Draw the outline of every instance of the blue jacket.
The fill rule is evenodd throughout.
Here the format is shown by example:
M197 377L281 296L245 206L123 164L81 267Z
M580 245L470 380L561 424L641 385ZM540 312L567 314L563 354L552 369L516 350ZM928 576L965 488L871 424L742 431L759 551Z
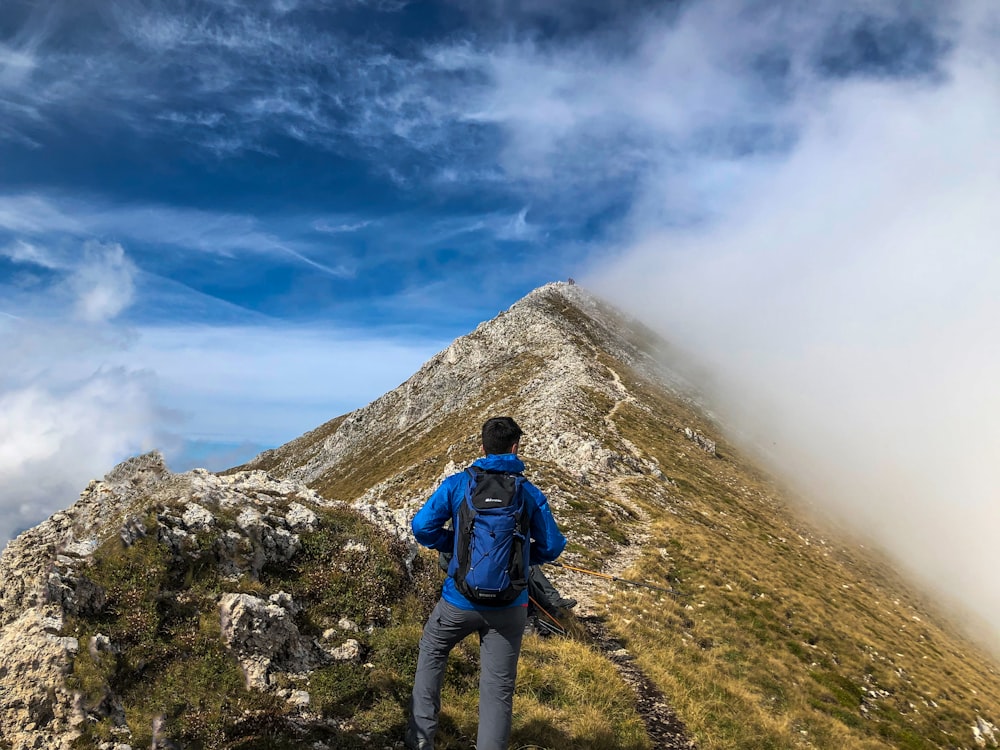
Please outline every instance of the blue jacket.
M411 526L414 536L419 543L432 549L449 553L453 551L456 517L471 478L466 471L449 476L444 480L413 518ZM555 560L566 546L566 539L557 527L544 494L528 481L523 484L530 517L530 564L535 565ZM514 454L491 454L476 460L473 465L488 470L518 473L524 470L524 463ZM456 607L468 610L497 609L493 607L475 605L459 592L452 577L447 576L442 593L443 598ZM528 592L526 588L509 607L528 605ZM450 519L452 523L449 528L444 527Z

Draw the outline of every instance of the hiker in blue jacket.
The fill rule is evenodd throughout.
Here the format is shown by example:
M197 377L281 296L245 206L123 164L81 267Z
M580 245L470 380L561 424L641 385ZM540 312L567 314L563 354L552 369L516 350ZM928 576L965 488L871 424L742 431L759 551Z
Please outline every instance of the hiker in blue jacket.
M511 602L504 605L486 605L472 601L460 592L455 579L456 571L453 564L444 583L441 597L428 619L422 634L405 743L410 750L433 750L443 681L448 656L453 647L470 634L477 633L480 641L480 687L477 750L506 750L509 741L517 663L527 616L528 591L525 587ZM413 518L412 528L416 541L438 551L455 552L459 512L473 479L469 471L448 476ZM567 541L558 528L543 493L525 479L521 485L528 520L529 560L532 566L555 560L564 549ZM525 469L517 454L522 431L511 417L495 417L486 421L482 429L483 457L473 463L473 469L519 474Z

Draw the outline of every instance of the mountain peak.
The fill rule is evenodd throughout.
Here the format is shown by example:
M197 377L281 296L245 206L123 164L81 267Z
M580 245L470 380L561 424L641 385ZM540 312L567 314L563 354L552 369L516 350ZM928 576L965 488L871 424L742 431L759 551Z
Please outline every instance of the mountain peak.
M630 320L578 285L558 282L540 287L431 358L408 381L364 407L332 421L278 449L265 452L241 468L259 468L287 475L326 491L343 495L366 490L385 477L373 478L399 465L382 447L404 445L423 450L432 462L436 453L453 454L460 449L476 455L479 425L492 414L510 414L526 429L530 450L539 458L557 459L561 451L551 438L585 431L579 441L601 441L596 432L603 432L602 415L596 412L591 396L600 392L606 402L616 400L622 387L609 363L616 360L651 382L680 391L684 384L679 377L668 378L655 360L666 353L667 345L637 321ZM356 465L366 446L371 455L370 466ZM453 433L453 441L446 444L441 433ZM359 474L357 482L344 481Z

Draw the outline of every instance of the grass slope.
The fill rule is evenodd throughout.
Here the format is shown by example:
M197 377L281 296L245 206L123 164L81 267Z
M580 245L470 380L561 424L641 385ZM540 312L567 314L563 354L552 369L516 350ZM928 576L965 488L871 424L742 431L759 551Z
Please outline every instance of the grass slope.
M770 748L961 748L974 746L972 728L980 716L995 722L1000 716L1000 679L990 658L959 635L876 553L811 525L784 498L783 491L727 443L717 427L689 400L658 385L624 363L621 351L661 356L670 349L652 333L604 307L596 320L565 296L553 293L538 300L611 380L626 386L631 399L610 398L608 390L582 388L558 407L607 448L624 455L635 449L660 472L639 467L616 480L613 493L598 495L586 481L550 461L532 460L530 436L524 450L533 479L549 495L570 538L568 558L598 570L626 553L635 565L619 574L683 590L681 599L642 589L614 587L599 603L611 633L626 644L648 676L662 690L703 750ZM579 638L551 643L528 639L523 656L515 719L515 741L544 747L639 748L646 742L628 693L607 661ZM352 499L378 483L388 483L388 497L407 499L430 490L448 460L462 464L475 457L476 441L464 429L492 413L516 412L518 393L510 383L528 384L545 373L545 361L520 356L499 379L476 391L461 412L437 414L361 454L348 456L312 485L328 497ZM475 730L475 648L461 647L447 676L441 747L466 747ZM407 610L413 617L393 636L401 639L398 680L406 683L421 622L433 599L434 591ZM282 468L304 463L341 422L337 420L277 451ZM718 455L706 453L684 435L687 427L717 440ZM402 706L386 710L400 727ZM385 732L387 725L368 724L366 731Z

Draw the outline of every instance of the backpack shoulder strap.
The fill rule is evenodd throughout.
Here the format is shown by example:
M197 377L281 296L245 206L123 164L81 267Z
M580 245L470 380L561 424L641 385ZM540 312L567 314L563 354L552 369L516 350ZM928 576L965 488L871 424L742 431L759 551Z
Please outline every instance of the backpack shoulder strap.
M465 486L465 500L469 499L479 477L485 471L479 467L470 465L465 469L465 473L469 476Z

